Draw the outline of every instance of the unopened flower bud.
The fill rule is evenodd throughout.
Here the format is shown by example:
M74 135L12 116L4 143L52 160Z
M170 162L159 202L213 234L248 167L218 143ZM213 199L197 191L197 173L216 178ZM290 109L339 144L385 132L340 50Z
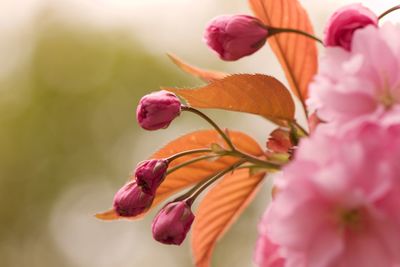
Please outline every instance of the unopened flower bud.
M160 242L165 244L169 244L180 245L184 240L188 232L195 217L191 210L190 206L184 201L168 203L157 215L153 221L152 226L152 231L154 239Z
M152 159L150 160L146 160L139 163L136 168L135 173L136 181L138 186L140 186L145 193L153 195L155 194L156 190L164 179L166 175L166 173L168 166L168 161L164 159Z
M269 32L257 18L245 15L225 15L223 16L218 16L211 21L206 28L204 36L204 40L211 49L218 53L221 59L228 61L233 61L252 54L261 48L264 45Z
M135 181L131 181L126 184L115 194L114 199L113 205L116 212L119 216L126 217L132 217L142 213L150 207L153 201L154 196L146 193L142 191L141 187L138 186Z
M176 118L180 114L181 110L181 103L178 97L174 94L165 90L161 90L144 96L140 101L136 113L138 122L141 127L147 130L156 130L168 127L172 120Z
M267 142L267 148L271 151L279 153L287 153L289 150L293 145L290 139L290 132L281 128L277 128L279 129L276 129L271 133L269 138Z
M349 51L351 50L351 45L353 37L354 32L359 29L363 28L369 25L378 26L378 17L369 9L360 4L351 4L341 8L334 13L330 18L325 29L324 45L329 46L339 46Z

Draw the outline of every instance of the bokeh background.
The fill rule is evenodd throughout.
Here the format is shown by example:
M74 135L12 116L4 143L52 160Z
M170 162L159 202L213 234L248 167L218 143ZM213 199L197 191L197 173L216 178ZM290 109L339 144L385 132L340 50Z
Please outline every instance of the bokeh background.
M145 158L168 141L184 133L209 126L187 113L177 120L166 131L146 132L138 128L135 121L135 107L141 96L162 86L195 86L203 83L184 74L168 61L165 52L172 52L197 65L229 72L263 72L285 80L276 60L267 46L254 56L232 63L221 62L206 48L201 39L205 23L216 15L234 13L250 13L245 0L0 0L0 267L82 267L193 266L188 239L181 247L162 246L151 239L150 225L153 212L145 219L137 222L121 221L108 223L94 219L93 214L110 207L114 192L127 180L137 162ZM213 262L218 267L252 266L252 254L257 234L256 225L269 200L266 185L256 199L217 247ZM272 125L257 117L235 113L208 111L222 126L246 131L263 144ZM318 36L322 36L323 26L328 16L341 5L352 2L348 0L335 1L303 0L303 4L309 11ZM398 3L390 0L378 1L361 1L378 13ZM387 20L396 20L398 13L388 16Z

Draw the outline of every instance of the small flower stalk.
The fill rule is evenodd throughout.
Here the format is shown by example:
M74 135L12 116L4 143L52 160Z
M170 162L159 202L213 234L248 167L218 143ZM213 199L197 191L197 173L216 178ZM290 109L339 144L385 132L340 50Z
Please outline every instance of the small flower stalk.
M167 128L174 119L180 115L181 111L181 103L178 97L174 94L164 90L160 90L162 91L154 92L143 97L140 101L136 112L138 124L144 129L149 130L157 130Z
M154 239L164 244L175 245L180 245L184 240L193 222L195 217L191 210L191 208L187 201L180 201L167 204L157 215L153 221L152 226L152 231Z

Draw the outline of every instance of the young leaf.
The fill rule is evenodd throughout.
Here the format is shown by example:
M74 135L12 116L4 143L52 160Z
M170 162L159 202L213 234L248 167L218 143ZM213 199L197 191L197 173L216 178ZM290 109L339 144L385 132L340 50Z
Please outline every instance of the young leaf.
M182 70L187 73L199 78L205 81L206 82L210 82L221 79L229 75L229 74L217 71L207 70L201 69L197 67L191 65L183 61L183 60L172 54L167 54L168 56L173 62L175 64Z
M114 209L109 209L111 210L107 210L107 211L95 214L95 217L101 220L109 221L121 219Z
M239 159L229 156L225 156L218 159L211 160L207 159L199 161L184 167L168 175L156 192L156 197L151 207L152 208L175 193L182 190L203 180L210 177L236 163ZM150 157L151 158L166 158L179 152L195 149L210 148L212 144L217 144L222 147L227 147L224 141L215 130L202 130L187 134L171 142ZM229 135L236 148L248 154L259 157L263 155L263 151L255 140L243 133L235 131L229 131ZM170 164L169 169L177 165L200 156L205 155L200 153L185 156L175 160ZM102 213L96 214L96 217L103 220L112 220L119 219L118 215L111 210ZM140 214L137 218L142 217Z
M267 39L272 49L278 58L284 70L292 91L302 101L303 105L308 94L307 89L309 83L317 70L317 50L315 41L301 35L292 33L280 33ZM298 0L249 0L249 3L255 15L267 25L278 28L288 28L301 30L313 35L313 28L307 13L301 5Z
M264 177L265 173L259 173L250 177L249 170L244 169L240 169L231 174L224 176L220 182L208 192L200 204L196 214L196 218L194 222L192 233L192 248L195 260L196 267L209 267L213 251L216 243L235 221L242 212L248 205L253 198L260 184Z
M289 92L282 83L270 76L258 74L253 75L249 74L239 74L229 76L223 79L215 81L203 87L192 89L163 88L175 93L185 99L190 106L198 108L215 108L257 114L280 124L284 124L283 120L293 120L295 111L294 102Z

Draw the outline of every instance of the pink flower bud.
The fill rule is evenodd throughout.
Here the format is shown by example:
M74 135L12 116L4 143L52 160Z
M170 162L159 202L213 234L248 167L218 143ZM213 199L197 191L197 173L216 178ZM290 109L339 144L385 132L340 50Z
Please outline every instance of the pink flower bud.
M153 221L152 226L152 231L154 239L162 243L167 244L171 244L180 245L184 240L188 231L189 231L192 223L194 219L194 216L189 205L184 201L179 202L175 202L167 204L157 215Z
M149 160L146 160L139 163L135 171L135 174L137 185L141 187L143 192L149 194L154 195L156 190L163 180L164 180L168 166L168 161L164 159L153 159Z
M156 92L146 95L141 99L137 108L137 119L141 127L147 130L156 130L168 127L172 120L176 118L180 114L181 110L181 103L178 97L174 94L164 90Z
M280 128L278 128L273 131L268 139L267 144L267 148L271 151L279 153L287 153L293 146L292 142L290 138L290 132L284 129Z
M363 28L369 25L378 26L378 17L369 9L365 7L360 4L351 4L341 8L334 13L330 18L325 29L324 45L329 46L339 46L349 51L351 50L351 45L354 32L359 29Z
M206 28L204 36L204 40L211 49L218 53L221 59L228 61L233 61L252 54L261 48L264 44L268 35L268 31L257 18L245 15L226 15L222 16L218 16L211 21Z
M143 192L141 188L137 185L135 181L131 181L126 184L115 194L113 206L118 215L124 217L130 217L135 216L145 211L153 202L154 196Z

